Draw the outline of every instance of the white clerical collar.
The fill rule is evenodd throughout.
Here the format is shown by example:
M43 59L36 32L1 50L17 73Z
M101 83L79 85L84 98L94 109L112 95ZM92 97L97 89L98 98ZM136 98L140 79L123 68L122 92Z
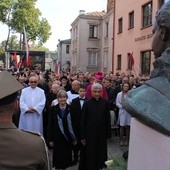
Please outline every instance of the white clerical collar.
M85 99L85 97L83 97L83 98L79 96L79 99Z

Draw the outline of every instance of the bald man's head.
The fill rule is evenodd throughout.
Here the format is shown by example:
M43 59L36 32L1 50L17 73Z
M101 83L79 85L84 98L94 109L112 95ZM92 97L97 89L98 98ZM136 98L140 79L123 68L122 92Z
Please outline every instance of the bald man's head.
M51 88L51 91L55 94L57 94L61 87L61 86L57 84L53 84Z
M71 85L72 85L72 90L76 91L77 93L80 87L80 82L78 80L74 80Z

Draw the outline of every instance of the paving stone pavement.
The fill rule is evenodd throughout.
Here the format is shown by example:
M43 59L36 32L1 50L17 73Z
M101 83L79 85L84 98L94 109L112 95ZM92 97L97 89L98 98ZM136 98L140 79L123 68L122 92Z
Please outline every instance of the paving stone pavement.
M122 156L122 155L125 150L126 152L128 148L126 147L120 147L119 143L119 139L118 137L114 135L110 140L109 138L108 145L108 159L114 156ZM68 170L78 170L78 165L74 166L73 166L67 169Z

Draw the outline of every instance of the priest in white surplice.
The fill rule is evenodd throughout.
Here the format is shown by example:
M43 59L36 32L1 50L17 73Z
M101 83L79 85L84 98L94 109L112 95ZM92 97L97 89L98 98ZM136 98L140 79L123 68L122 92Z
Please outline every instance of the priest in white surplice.
M45 91L38 87L37 88L38 82L38 76L33 76L29 78L29 87L23 89L21 93L20 102L20 109L21 111L19 123L19 129L28 130L38 132L42 134L43 136L43 117L42 113L45 106L45 100L46 100L44 92Z

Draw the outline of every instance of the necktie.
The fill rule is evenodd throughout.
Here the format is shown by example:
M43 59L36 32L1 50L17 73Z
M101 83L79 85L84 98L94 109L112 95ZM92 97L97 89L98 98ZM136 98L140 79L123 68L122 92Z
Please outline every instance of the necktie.
M65 111L65 109L61 109L61 113L62 117L64 117Z
M81 100L85 101L85 99L83 98L78 98Z

